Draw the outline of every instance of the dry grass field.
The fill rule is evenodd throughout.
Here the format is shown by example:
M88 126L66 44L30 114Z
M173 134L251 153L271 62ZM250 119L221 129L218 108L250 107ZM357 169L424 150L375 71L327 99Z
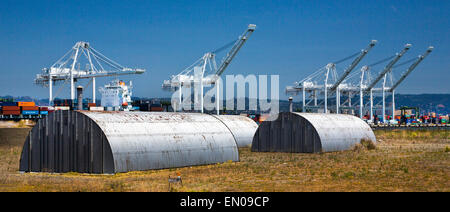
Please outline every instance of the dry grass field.
M22 146L29 128L2 128L0 132L0 191L168 191L168 175L175 176L178 171L182 175L183 185L172 185L170 191L351 191L450 191L450 138L449 131L376 131L378 142L375 149L370 148L366 145L360 145L349 151L318 154L262 153L254 153L247 149L240 149L240 157L241 161L236 163L228 162L220 164L172 169L132 172L113 175L95 175L72 173L59 174L41 173L18 173L19 159Z

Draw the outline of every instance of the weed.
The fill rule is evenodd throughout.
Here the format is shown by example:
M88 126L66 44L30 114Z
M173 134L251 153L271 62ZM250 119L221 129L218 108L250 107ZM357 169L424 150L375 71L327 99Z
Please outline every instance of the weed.
M366 150L372 150L376 149L376 146L373 141L366 139L361 139L360 143L354 145L353 147L353 151L358 152ZM361 158L356 158L359 159Z
M381 133L376 131L377 136L376 151L368 151L376 146L372 142L362 141L358 144L359 152L347 151L319 154L269 153L251 152L249 148L239 148L240 163L230 162L209 165L146 171L139 171L109 175L93 175L74 173L57 174L41 173L31 173L19 174L18 169L21 150L28 130L16 129L0 130L0 191L161 191L168 192L167 176L176 172L183 173L184 186L173 186L171 191L181 192L192 191L228 192L235 191L355 191L450 191L450 182L448 178L450 174L450 153L450 141L446 133L433 131L427 132L417 131L417 137L413 139L409 132L399 131L385 131ZM331 179L339 183L330 183ZM11 138L6 142L5 137Z
M355 173L350 171L351 172L345 172L343 178L345 178L350 179L355 177Z

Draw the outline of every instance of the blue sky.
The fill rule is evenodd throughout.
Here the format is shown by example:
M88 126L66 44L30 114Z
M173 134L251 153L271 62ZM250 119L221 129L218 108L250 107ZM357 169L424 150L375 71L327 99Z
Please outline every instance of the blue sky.
M112 59L125 66L146 68L145 75L121 77L125 80L133 80L135 97L167 97L171 94L161 89L162 81L179 72L208 51L224 45L241 34L249 23L257 24L257 29L227 70L225 74L280 74L280 98L286 98L283 92L285 86L301 79L329 62L343 58L365 48L371 39L379 40L377 45L359 65L369 64L401 50L406 42L414 45L403 59L409 59L423 53L430 44L436 48L397 90L397 93L450 93L449 73L450 63L450 0L406 1L383 0L373 1L241 1L92 1L39 1L1 0L0 5L0 95L29 96L41 98L48 98L48 89L33 85L33 80L43 67L49 67L77 42L81 40L90 42L93 47ZM68 86L59 97L69 97ZM111 79L97 80L97 85L102 85ZM404 69L395 70L397 78Z

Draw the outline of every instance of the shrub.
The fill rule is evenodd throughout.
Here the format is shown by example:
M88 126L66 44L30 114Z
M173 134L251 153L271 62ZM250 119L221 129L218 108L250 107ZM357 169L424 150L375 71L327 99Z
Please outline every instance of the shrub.
M355 145L353 148L353 151L369 150L373 150L376 149L376 146L373 141L372 141L368 139L361 139L360 143Z
M366 139L361 139L360 143L362 143L360 144L368 150L372 150L376 149L376 146L372 140Z

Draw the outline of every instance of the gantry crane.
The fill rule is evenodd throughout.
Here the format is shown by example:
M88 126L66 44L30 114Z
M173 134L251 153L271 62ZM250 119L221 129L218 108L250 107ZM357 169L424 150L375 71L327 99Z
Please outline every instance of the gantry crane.
M392 68L405 53L409 50L412 45L410 44L406 44L403 50L394 57L385 67L381 73L380 71L380 73L374 81L373 80L366 89L366 91L370 91L385 75L389 70L390 72Z
M336 113L339 113L340 101L340 95L339 86L346 78L359 63L375 45L377 42L376 40L372 40L366 49L361 50L361 52L358 57L357 56L354 60L344 72L340 77L332 86L330 89L330 93L335 91L336 89ZM351 99L351 95L349 91L349 99Z
M329 63L325 66L303 80L295 83L295 86L290 86L286 87L286 92L296 94L301 91L303 94L303 111L306 111L306 108L309 103L310 102L306 103L306 92L313 92L312 96L314 97L314 108L317 108L317 93L323 90L324 96L324 112L327 113L327 98L331 92L336 90L337 114L339 110L339 90L340 86L345 79L373 47L374 47L377 42L376 40L372 40L367 47L359 52L343 59L332 63ZM343 62L343 61L356 57L348 67L344 71L342 75L337 79L336 64ZM325 77L324 81L324 85L320 85L316 82L321 80L316 79L323 76ZM334 83L330 85L329 82L329 74L331 73L334 80Z
M389 92L394 92L394 91L399 85L419 64L420 63L433 51L434 47L432 46L430 46L424 54L418 56L416 61L412 64L411 65L394 84L389 90Z
M429 46L425 53L423 55L419 55L415 61L415 62L411 64L408 68L394 84L389 88L387 88L390 93L392 94L392 117L393 121L395 119L394 114L395 116L395 90L404 80L425 58L432 52L434 48L433 46Z
M256 25L250 24L242 35L236 40L216 50L204 54L203 56L190 66L177 75L172 75L170 79L163 82L162 88L167 90L179 92L179 101L180 107L174 110L181 110L182 96L182 87L191 87L195 84L198 84L200 88L200 100L197 97L198 91L194 91L195 95L195 101L200 101L200 109L203 114L203 86L208 85L215 84L216 90L216 109L219 114L219 79L238 52L254 31L256 29ZM232 44L232 48L222 60L222 61L218 68L215 58L217 53L230 47Z
M51 104L53 100L53 84L57 82L66 82L70 79L71 93L71 99L75 100L75 88L74 83L79 79L91 79L93 87L93 101L95 104L95 78L100 77L116 76L134 74L141 74L145 72L145 69L138 68L134 69L125 67L108 58L95 49L87 42L79 41L62 57L54 64L49 68L44 68L42 74L38 74L34 82L37 84L49 87L49 104ZM81 55L84 55L87 63L85 69L80 69Z
M382 91L382 99L383 103L382 110L383 120L384 122L385 112L385 92L386 74L392 70L392 68L405 53L410 49L412 45L410 44L406 44L401 52L396 54L395 56L385 67L379 74L376 79L371 82L365 89L365 93L370 93L370 111L371 121L373 121L373 93L374 87L383 77L384 79L381 91Z

